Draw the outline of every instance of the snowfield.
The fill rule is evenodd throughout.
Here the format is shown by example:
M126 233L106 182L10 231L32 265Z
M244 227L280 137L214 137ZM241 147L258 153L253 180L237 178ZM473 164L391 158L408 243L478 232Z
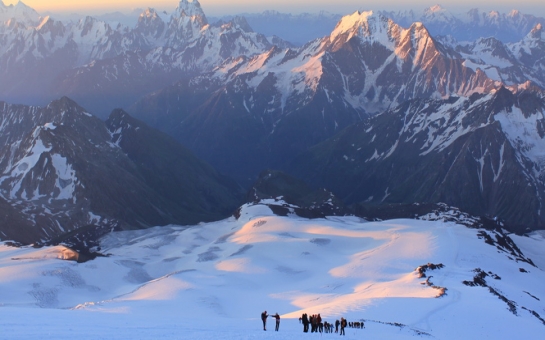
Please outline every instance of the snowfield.
M16 248L0 243L0 319L1 339L244 339L300 339L321 337L317 334L305 333L298 319L302 314L320 314L325 321L332 322L344 316L349 322L365 320L365 329L346 328L346 339L542 339L545 329L545 279L544 232L537 232L527 237L511 235L524 257L505 248L487 243L487 235L494 239L494 233L440 221L397 220L370 222L354 217L335 217L311 220L292 215L284 217L274 215L268 205L243 205L240 217L190 227L170 226L138 231L112 233L101 241L101 252L109 255L84 263L69 261L75 254L61 246L37 249L30 247ZM269 318L265 333L259 317L264 310L281 315L280 332L274 332L274 318ZM416 269L426 264L444 265L436 267ZM339 336L322 333L322 337Z

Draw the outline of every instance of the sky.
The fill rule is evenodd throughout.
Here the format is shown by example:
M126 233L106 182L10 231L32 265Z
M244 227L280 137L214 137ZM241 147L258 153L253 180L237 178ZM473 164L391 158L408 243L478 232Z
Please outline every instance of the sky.
M438 3L452 11L466 10L477 7L483 10L498 10L502 12L507 12L515 8L525 13L530 13L541 16L545 16L545 6L541 0L520 0L515 2L511 0L487 0L483 1L465 0L414 0L410 2L398 0L302 0L295 1L291 0L233 0L228 1L222 0L201 0L200 2L206 14L217 16L225 14L248 13L261 12L265 10L276 10L282 12L300 13L305 12L314 13L324 10L334 13L345 14L351 13L356 10L372 10L386 9L391 10L412 8L418 11ZM179 0L77 0L24 0L23 2L39 12L74 12L86 14L98 14L116 11L129 12L133 9L151 7L160 10L170 11L177 7ZM14 4L18 2L17 0L3 0L5 5Z

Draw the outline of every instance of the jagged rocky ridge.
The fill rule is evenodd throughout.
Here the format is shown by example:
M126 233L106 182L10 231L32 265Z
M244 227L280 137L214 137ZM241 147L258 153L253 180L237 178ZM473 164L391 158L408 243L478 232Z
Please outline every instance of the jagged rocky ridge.
M415 99L350 127L298 157L292 167L292 174L303 176L313 185L324 187L330 190L346 202L365 202L373 206L387 203L442 202L459 208L474 215L503 220L508 230L524 232L528 229L542 229L545 224L542 208L545 193L543 170L545 107L542 91L529 89L513 93L504 88L489 94L475 94L469 97L451 97L445 100Z
M421 12L412 10L404 11L381 11L381 14L388 17L404 26L408 26L414 22L422 22L430 31L435 36L444 35L449 35L460 41L472 41L482 38L493 37L500 40L505 43L511 43L519 41L522 38L534 27L539 24L544 25L545 19L531 14L524 14L517 10L513 10L508 13L504 13L494 10L487 12L474 8L462 13L456 13L440 5L434 5Z
M439 39L444 45L449 46L460 54L460 58L464 59L464 66L468 67L474 70L478 69L484 72L489 78L509 86L515 86L526 82L530 82L545 89L545 42L542 35L543 31L543 25L538 22L523 39L515 43L504 44L496 38L492 37L478 39L473 42L459 42L451 38L440 37Z
M311 42L299 49L282 49L274 47L267 52L253 57L242 57L227 61L212 72L186 80L150 95L136 103L129 111L135 116L172 135L222 171L244 181L268 167L282 167L297 154L322 141L347 126L390 107L414 98L442 98L451 95L468 95L490 91L502 83L491 79L479 69L474 70L464 66L464 61L457 52L435 41L422 24L416 23L406 30L383 16L370 12L356 12L341 20L331 35ZM254 161L246 165L248 158Z
M534 27L538 24L545 25L545 18L515 10L505 13L496 10L486 11L475 8L463 12L454 11L440 5L435 5L422 10L386 11L382 9L379 13L404 27L408 27L415 22L421 22L426 26L433 36L450 36L460 41L473 41L483 37L493 37L505 43L512 43L521 40ZM291 14L268 10L261 13L247 13L241 14L255 30L266 35L278 35L284 39L301 45L312 40L327 35L341 18L342 14L325 12L313 13ZM233 16L223 16L222 20L231 20ZM372 9L365 7L361 9L367 10Z
M46 107L33 107L0 103L1 132L0 137L0 206L3 216L0 232L0 239L31 243L43 243L53 240L61 241L64 236L76 237L77 232L93 234L97 236L116 228L140 228L170 224L190 224L217 219L230 215L241 199L239 187L233 182L221 176L207 164L199 160L171 138L150 128L119 110L114 111L106 123L91 115L73 101L65 97L51 103Z
M251 58L242 57L225 63L212 72L177 84L141 100L132 109L136 116L176 137L222 171L246 183L262 169L272 167L289 169L288 164L301 152L355 123L391 107L398 107L349 129L356 131L372 129L361 124L380 124L376 133L362 134L366 139L357 143L365 158L351 156L354 146L344 143L336 147L326 143L299 159L292 170L297 177L309 179L314 187L326 187L347 203L367 201L374 204L388 203L443 202L479 216L504 219L511 230L523 231L542 227L543 165L541 160L543 91L539 88L540 50L543 44L539 25L519 44L487 49L484 39L469 49L479 52L480 59L463 59L469 52L452 44L437 42L422 24L416 23L406 30L383 16L369 12L357 12L342 19L330 36L314 41L297 50L272 49L268 52ZM477 64L501 55L512 61L512 66L481 68Z
M31 19L24 21L18 16L0 24L0 74L4 80L0 85L0 96L11 101L41 102L50 98L67 95L104 117L114 107L127 106L141 96L175 81L187 74L196 74L209 70L227 58L242 55L251 55L265 51L272 46L265 36L253 32L243 18L238 17L229 22L210 25L198 1L181 0L169 20L162 18L154 9L148 8L140 16L134 28L121 26L113 27L92 17L84 17L76 23L65 24L50 17L40 17L35 13Z
M4 22L0 27L0 74L5 81L0 84L0 95L4 100L42 105L54 98L68 95L101 117L106 118L112 107L127 107L140 97L185 77L197 75L212 69L228 59L264 53L274 45L282 49L291 46L277 37L266 37L253 31L243 17L229 17L229 21L209 22L198 1L182 0L169 18L151 8L142 12L134 28L119 25L114 27L105 22L92 17L86 17L74 23L67 24L50 17L41 17L35 11L21 3L15 6L2 6L3 14L0 18ZM526 34L543 23L539 18L515 12L506 15L483 13L473 9L465 19L455 19L468 27L467 21L481 27L470 32L484 32L483 27L505 27ZM459 50L457 57L469 61L465 66L475 70L477 66L483 71L490 68L499 69L500 77L495 75L495 69L486 73L494 80L521 83L529 79L543 85L543 70L538 74L525 63L510 59L506 62L513 65L513 70L505 70L505 60L498 65L479 62L481 55L466 55ZM393 22L405 28L410 27L416 22L423 22L427 29L436 24L444 25L443 31L430 28L433 36L450 28L454 34L461 24L455 25L444 17L449 17L442 8L436 6L429 9L421 16L411 13L398 14L383 12L375 14L384 18L393 18ZM496 29L494 38L499 39L504 32ZM374 58L384 58L382 54L374 54Z

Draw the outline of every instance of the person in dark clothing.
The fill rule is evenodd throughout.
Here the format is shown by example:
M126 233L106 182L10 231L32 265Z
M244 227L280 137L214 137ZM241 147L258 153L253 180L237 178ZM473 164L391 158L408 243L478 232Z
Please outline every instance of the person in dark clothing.
M304 330L303 330L305 333L308 332L309 326L309 321L308 316L305 312L302 316L302 321L304 328Z
M266 321L268 316L267 311L265 311L261 314L261 318L263 323L263 330L266 331Z
M346 319L342 318L341 318L340 324L341 328L340 335L345 335L345 327L347 326L347 322Z
M273 317L275 318L276 322L275 332L276 331L280 330L279 329L280 321L280 316L277 312Z
M335 322L335 333L338 333L340 322L341 321L337 320Z

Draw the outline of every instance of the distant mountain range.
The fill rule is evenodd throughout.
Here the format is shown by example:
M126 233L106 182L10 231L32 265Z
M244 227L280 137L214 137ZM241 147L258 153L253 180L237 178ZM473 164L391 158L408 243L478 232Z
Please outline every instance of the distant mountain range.
M273 167L287 170L319 187L326 187L348 203L365 202L372 204L422 202L445 202L476 214L505 220L512 230L523 231L529 226L541 228L544 221L540 211L544 192L541 177L543 166L539 151L544 87L542 26L538 24L517 44L504 44L496 39L481 39L472 44L457 43L452 39L435 39L420 22L405 29L383 15L371 12L357 12L342 18L329 36L313 41L298 49L274 48L260 55L227 61L213 71L185 80L143 98L130 109L135 116L172 135L221 171L248 185L261 169ZM437 116L418 139L399 137L407 127L392 128L407 119L406 113L419 107L426 113L415 114L415 121L429 121L426 115ZM502 113L514 111L522 113L514 118L507 114L501 138L480 151L485 125L497 130ZM361 143L334 145L345 127L366 136ZM313 148L317 154L311 157L304 154L308 149L329 138L334 138L322 148ZM342 150L363 149L366 158L353 158ZM461 146L463 151L475 150L471 157L451 158ZM512 188L508 179L499 180L500 170L511 169ZM337 172L327 170L337 157L343 165ZM434 145L447 139L454 149L443 150ZM463 143L476 130L479 137L471 146ZM401 116L380 113L397 107ZM400 146L409 142L414 149L411 153ZM422 163L420 155L433 145L425 154L430 159ZM527 129L515 128L517 124L529 124ZM460 183L467 183L467 191L461 191ZM456 169L448 173L452 161ZM401 169L389 175L389 169ZM501 161L512 165L503 168ZM361 163L353 163L352 159L360 159ZM365 171L372 172L366 180Z
M179 6L169 15L150 8L143 10L130 26L120 25L119 15L98 18L88 17L61 21L49 16L42 16L21 2L11 6L0 5L0 75L4 81L0 82L0 97L11 102L44 105L54 99L67 95L76 100L93 113L105 119L113 107L128 107L143 95L160 89L185 77L191 77L212 70L223 62L241 55L250 56L266 52L274 45L281 48L292 47L288 41L302 45L312 40L328 36L342 16L329 13L290 15L272 11L235 17L207 19L199 2L180 1ZM403 28L408 28L415 22L422 22L432 36L447 35L457 41L473 41L479 38L495 38L503 43L520 41L539 24L545 24L545 19L514 11L508 14L493 12L485 13L475 9L462 15L455 15L440 6L433 6L423 12L376 12L382 16L391 19Z
M51 240L79 230L148 227L154 225L194 223L226 216L240 204L245 188L256 188L264 169L278 169L308 181L306 192L321 212L343 211L343 204L369 211L386 204L445 204L501 223L507 229L519 232L543 227L544 182L545 92L545 46L541 19L514 12L507 15L477 13L463 20L440 7L432 7L421 16L412 13L356 12L342 17L326 35L296 47L281 38L254 32L246 19L239 16L211 24L198 1L182 0L169 18L149 7L141 13L135 27L111 26L90 16L69 24L42 16L23 4L0 7L0 98L27 103L62 97L42 106L3 104L2 149L0 156L0 209L13 223L1 230L3 236L28 242ZM467 41L456 27L460 22L481 27L483 32L508 26L522 36L514 42L505 42L504 36L488 37ZM283 189L292 194L304 186L285 179ZM301 16L302 22L334 17L324 13L317 16ZM265 14L280 20L296 20L271 11ZM428 24L438 33L441 26L451 33L436 37ZM414 16L423 20L400 25ZM336 196L333 208L323 203Z
M520 43L508 47L497 41L506 53L499 55L496 49L488 48L485 41L469 47L442 43L431 36L424 25L417 22L406 30L385 16L371 12L356 13L343 18L329 36L314 41L298 49L273 48L260 55L229 60L212 71L180 82L143 98L130 109L135 116L172 135L224 172L243 181L267 167L284 167L299 153L331 136L351 124L415 98L447 98L451 96L469 96L474 93L485 93L503 86L510 86L514 88L532 81L543 87L545 78L540 65L544 46L539 25ZM245 159L253 159L251 164L246 164Z
M526 14L516 10L506 13L495 11L486 12L475 8L465 12L454 12L439 5L435 5L420 11L411 10L399 11L392 11L378 10L380 14L391 19L403 27L407 28L417 21L424 24L433 36L449 35L460 41L472 41L482 38L493 37L505 43L517 42L527 35L529 31L538 24L545 25L545 18L535 16L531 14ZM247 13L241 14L256 31L268 36L275 35L293 43L301 45L309 41L329 35L338 21L342 18L343 14L325 12L296 14L281 13L273 10L260 13ZM234 16L219 17L211 20L231 20ZM362 8L367 11L373 8Z
M3 80L0 84L0 96L15 102L38 103L67 94L105 119L112 107L127 106L139 97L174 81L185 75L194 75L211 69L226 59L244 54L252 55L270 49L272 45L265 36L252 32L243 18L237 18L228 23L209 25L198 1L190 2L183 0L167 22L154 9L147 9L141 14L135 27L131 29L121 26L113 27L92 17L81 18L78 22L65 24L50 17L39 17L36 12L20 3L16 6L5 7L4 18L14 17L3 22L0 26L0 74Z
M475 8L468 11L459 13L453 12L439 5L435 5L425 9L422 13L411 10L395 12L396 11L380 11L381 14L390 18L403 26L407 26L415 22L422 22L434 36L445 35L449 35L460 41L472 41L482 38L488 38L493 37L505 43L511 43L519 41L531 30L538 24L545 25L545 18L523 13L517 10L513 10L508 13L503 13L496 11L485 12Z
M329 34L341 18L342 14L336 14L323 11L314 14L308 13L297 14L283 13L273 10L269 10L261 13L244 13L237 15L245 18L250 26L256 31L267 36L277 36L298 46L301 46L310 41L329 35ZM231 21L236 16L224 16L216 18L210 18L211 22L220 21Z

